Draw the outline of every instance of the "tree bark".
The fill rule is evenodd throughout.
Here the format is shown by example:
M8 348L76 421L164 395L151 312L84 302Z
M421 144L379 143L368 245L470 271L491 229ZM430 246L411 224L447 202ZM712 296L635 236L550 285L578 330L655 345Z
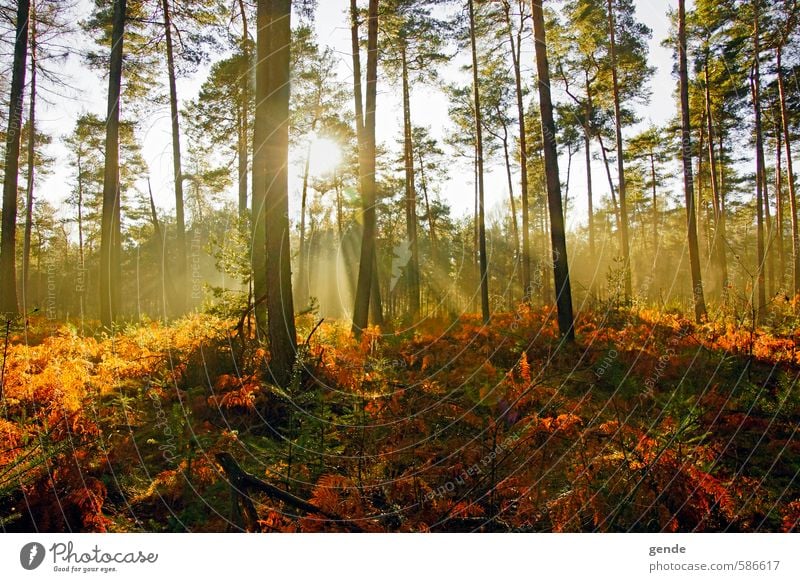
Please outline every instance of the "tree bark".
M21 129L27 56L30 4L29 0L20 0L17 4L16 31L8 121L5 155L5 174L3 188L2 231L0 238L0 314L17 315L19 310L16 282L16 240L17 194Z
M408 66L405 39L401 39L402 82L403 100L404 130L405 191L405 201L407 236L409 243L410 259L405 269L409 302L408 309L409 318L412 322L419 316L420 304L419 257L417 228L416 193L414 163L414 151L413 147Z
M376 122L377 75L378 53L378 0L370 0L368 11L368 35L365 112L362 133L362 154L360 158L361 189L363 224L361 247L352 330L357 337L367 328L371 295L375 294L373 301L377 300L377 305L372 308L379 311L373 315L382 318L382 312L375 268L377 263L376 252L376 190L375 186L376 140L375 134ZM354 49L358 49L357 20L354 29ZM360 100L360 91L356 91L356 100ZM360 89L360 78L357 82Z
M783 188L782 179L782 135L780 127L776 125L775 130L776 155L775 160L775 177L776 221L776 233L779 255L779 274L778 283L780 288L784 291L786 265L785 258L784 225L785 209L782 192Z
M22 302L24 313L28 313L30 261L31 241L35 179L36 151L36 115L37 81L36 18L35 0L30 7L29 42L31 69L28 126L27 163L28 167L26 191L26 213L23 248Z
M520 3L520 28L515 37L513 33L510 12L510 6L509 2L504 2L504 8L511 50L515 81L515 90L519 129L520 180L521 190L522 230L521 243L523 301L530 302L532 290L531 285L529 208L527 154L527 137L524 102L524 95L522 87L521 62L521 32L523 27L524 17L522 13L522 3Z
M708 152L710 168L710 178L712 194L712 203L715 225L713 241L713 255L720 270L721 282L720 293L725 296L728 285L728 272L725 248L726 234L726 224L721 202L723 194L719 185L715 146L715 139L707 60L707 55L704 69L706 122L707 126Z
M542 0L532 0L532 10L538 83L538 89L543 139L543 144L551 238L553 268L559 331L564 339L569 342L574 342L575 337L571 290L566 243L566 237L561 196L556 141L556 134L550 88L550 80Z
M178 282L174 286L178 294L174 299L176 316L185 311L187 295L186 289L191 287L187 274L187 258L184 202L178 103L172 34L169 0L162 0L163 13L170 101L174 186L176 210L176 260L177 266L173 279Z
M111 327L120 315L121 299L121 237L120 208L121 198L119 176L119 128L121 85L123 58L123 45L127 6L126 0L114 0L112 27L112 40L108 95L105 150L106 154L104 174L103 205L101 225L100 278L100 305L101 321L104 327Z
M753 70L751 80L751 87L755 121L756 161L756 201L757 235L757 295L755 309L757 322L763 322L766 308L766 286L764 269L765 263L764 214L764 197L763 192L764 158L761 109L760 100L760 1L755 0L754 5L755 12L754 21L753 48Z
M486 243L484 197L484 160L481 110L475 25L474 0L468 0L471 50L472 55L473 90L476 130L476 143L478 183L478 236L480 271L480 289L482 318L484 324L488 324L490 320L490 311L488 285L488 260Z
M631 273L626 192L626 186L624 164L621 113L619 83L617 69L616 38L614 11L614 0L608 0L608 23L609 27L612 82L615 118L615 125L617 148L617 159L620 223L621 248L624 265L624 288L626 301L630 300L632 294Z
M777 75L781 113L781 122L786 159L786 168L790 208L790 218L792 234L792 252L793 296L797 297L800 292L800 230L798 223L797 199L794 178L791 145L791 138L786 103L786 97L782 64L782 43L777 46Z
M238 208L240 221L244 221L247 215L248 191L248 145L249 123L249 105L250 83L249 68L251 63L249 45L248 20L244 0L238 0L239 8L242 19L242 50L245 66L240 80L241 86L241 119L239 124L238 157L239 178L238 183Z
M693 301L695 314L695 320L698 324L707 317L701 274L697 232L692 165L691 130L690 119L686 30L685 0L679 0L679 29L678 34L680 89L682 132L682 145L681 152L683 168L684 187L687 218L688 238Z
M256 300L267 295L265 209L267 185L266 165L268 161L266 145L268 138L268 112L265 100L270 88L268 59L270 55L271 16L271 0L262 0L257 3L256 24L257 28L256 51L256 79L255 94L256 100L253 136L251 216L252 225L251 260L253 279L253 295ZM257 331L264 331L267 327L267 314L265 302L256 302L254 309Z
M270 13L269 56L267 60L268 92L263 101L265 110L266 136L264 144L266 167L266 185L265 202L267 319L270 345L270 360L269 369L275 384L286 388L291 380L297 349L297 345L292 288L289 225L288 186L291 15L291 0L270 0L269 5Z

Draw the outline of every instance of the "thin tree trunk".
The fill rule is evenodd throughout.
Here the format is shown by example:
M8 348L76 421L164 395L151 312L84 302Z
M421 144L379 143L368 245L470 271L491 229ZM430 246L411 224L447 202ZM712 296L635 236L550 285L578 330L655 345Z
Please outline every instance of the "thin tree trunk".
M792 250L793 296L800 294L800 229L798 225L797 197L795 187L791 146L791 138L786 103L786 98L782 65L782 43L777 48L777 75L781 112L781 121L784 145L786 156L786 167L790 208L790 218L792 234Z
M705 114L708 136L708 153L710 168L710 178L712 193L712 204L715 226L713 241L713 255L720 270L721 282L720 292L724 295L728 285L728 273L725 249L725 224L721 201L722 195L718 177L715 148L715 139L707 60L704 68L705 90Z
M555 125L553 117L553 107L551 99L549 68L547 58L547 49L542 0L532 0L532 11L534 31L536 60L538 79L538 90L542 128L544 157L550 225L553 269L559 330L563 338L569 342L574 342L575 337L571 290L569 274L565 232L558 166Z
M22 305L23 303L23 313L28 313L30 260L31 240L35 178L36 126L37 73L36 28L36 8L34 0L30 7L29 37L31 64L31 72L28 127L27 162L28 167L26 191L26 215L23 248Z
M254 309L257 332L267 329L267 310L263 300L267 293L266 251L265 208L267 185L266 167L267 161L266 143L268 138L267 128L268 124L265 96L269 94L269 78L268 59L270 54L269 47L271 24L271 1L258 1L256 18L257 24L256 55L256 83L255 90L256 100L253 143L251 214L252 225L251 262L253 281Z
M240 133L238 143L238 166L239 170L238 191L238 208L240 220L244 221L247 215L248 191L248 148L250 77L249 72L251 63L249 45L248 21L244 0L238 0L239 8L242 19L242 28L241 47L245 65L240 81L241 85L241 119L238 127Z
M475 14L473 0L468 0L471 50L472 54L473 89L476 130L477 164L478 178L478 234L480 269L480 280L481 310L484 325L490 322L490 312L488 282L488 261L486 243L484 197L484 160L482 126L482 120L478 71L478 64L475 25Z
M784 234L784 221L785 209L782 191L783 187L782 182L782 136L780 128L776 123L775 132L776 139L775 178L776 218L776 231L779 256L779 276L778 283L780 288L784 291L786 265Z
M510 13L510 5L506 1L504 8L511 50L515 81L515 90L519 129L520 181L521 189L522 231L521 241L522 245L521 254L522 263L521 268L522 275L523 301L529 302L531 297L530 239L527 146L527 137L521 69L521 37L524 20L522 12L522 3L520 3L520 27L515 38L512 29Z
M751 85L755 122L756 158L756 191L757 237L757 288L756 319L759 323L763 321L766 308L766 289L764 268L765 258L763 191L764 156L763 149L762 121L760 101L760 7L759 0L755 0L754 5L755 12L753 42L754 53L753 60L753 73L751 79Z
M508 130L504 122L503 125L503 134L500 138L503 145L504 159L504 163L506 171L507 183L508 190L512 223L512 230L514 238L514 260L515 270L520 261L520 233L513 187L512 169L508 144ZM524 292L524 282L523 284L523 294Z
M269 57L267 62L268 92L263 98L266 125L266 138L264 144L266 159L265 228L266 232L267 318L270 347L270 360L269 369L275 384L286 388L291 380L297 349L292 290L289 225L288 184L290 74L291 0L271 0L268 7L270 11Z
M654 259L653 263L655 267L656 262L655 257L657 257L658 249L658 240L659 236L658 231L658 217L657 194L657 178L655 164L655 154L651 151L649 156L650 158L651 180L652 184L652 219L653 253Z
M368 11L368 35L365 112L362 133L362 145L360 159L361 191L363 218L363 227L359 267L352 327L353 333L358 337L368 324L371 297L374 293L373 310L378 309L372 316L382 319L382 308L380 304L380 291L375 271L376 261L376 190L375 186L376 140L375 132L376 126L377 71L378 57L378 0L370 0ZM357 13L353 13L353 25L354 65L358 48ZM356 101L360 103L360 77L356 82ZM350 6L354 7L355 1Z
M121 298L121 269L119 261L121 252L120 204L121 198L119 178L119 128L121 83L123 59L123 45L127 6L126 0L114 0L114 7L112 25L112 39L107 110L103 204L101 228L100 275L100 303L101 321L104 327L111 327L120 314Z
M598 132L598 139L609 185L610 194L612 201L612 205L614 213L616 226L619 233L621 227L621 220L619 207L616 196L616 189L614 185L606 149L602 138L602 134Z
M185 311L187 294L183 290L191 288L187 276L187 257L183 186L183 176L182 172L178 101L176 83L176 79L169 0L162 0L168 76L170 99L172 142L174 185L176 208L176 256L177 266L174 278L178 283L174 285L178 294L175 299L175 310L178 315Z
M617 149L617 159L620 219L620 229L622 256L624 263L624 288L626 301L630 300L632 294L631 273L626 192L626 186L624 165L621 112L619 85L617 69L616 38L614 11L614 0L608 0L608 20L610 40L610 49L612 81Z
M424 161L421 150L419 148L417 152L420 169L420 176L427 216L430 235L431 253L432 261L437 268L439 264L439 255L438 242L436 234L436 226L431 207L427 185L427 181L424 170L425 168Z
M405 191L405 201L407 236L409 243L410 258L405 270L406 274L409 305L407 311L412 322L419 315L420 305L419 256L418 249L416 199L416 195L411 116L409 79L406 46L404 39L401 46L404 130Z
M22 112L23 108L28 39L30 5L29 0L20 0L17 4L16 31L8 121L8 128L6 136L5 163L5 174L3 188L2 231L0 238L0 314L17 315L19 310L16 282L16 241L17 195Z
M688 238L693 301L695 314L695 320L699 323L707 317L700 267L700 262L697 235L696 214L693 189L691 135L688 77L685 4L685 0L679 0L679 30L678 34L680 81L681 114L682 126L682 145L681 152L683 167L684 186L687 215Z
M765 248L767 267L767 281L768 295L771 299L775 294L775 279L774 244L775 236L770 207L768 187L768 178L765 157L762 153L762 160L761 164L762 170L764 214L765 216L765 227L766 241Z
M309 298L309 284L307 263L306 234L306 219L308 187L310 169L311 145L309 142L306 153L304 165L301 196L300 226L299 231L298 271L297 298L302 307ZM315 119L312 125L312 134L314 129Z
M77 151L77 186L78 190L77 209L77 219L80 269L81 271L80 278L81 283L78 287L80 300L80 311L82 320L85 313L85 303L87 282L86 277L84 243L83 212L83 181L82 158L80 151Z

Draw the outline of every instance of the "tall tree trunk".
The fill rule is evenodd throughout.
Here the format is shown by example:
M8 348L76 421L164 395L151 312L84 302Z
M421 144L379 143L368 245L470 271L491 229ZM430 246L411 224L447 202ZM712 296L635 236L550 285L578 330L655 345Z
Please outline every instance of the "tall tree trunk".
M765 252L765 256L767 264L767 283L768 295L771 299L775 294L775 282L774 245L775 235L770 208L769 189L765 155L763 155L761 165L763 186L762 184L765 223L765 233L766 237Z
M238 168L239 172L238 185L238 210L240 220L244 221L247 215L248 173L248 148L250 80L249 69L251 61L250 57L248 23L246 8L243 0L238 0L239 9L242 19L241 49L245 64L240 80L241 86L241 119L238 128L239 132L238 145Z
M28 39L30 4L29 0L20 0L17 4L16 31L8 121L5 155L5 173L3 187L2 232L0 236L0 314L17 315L19 310L16 282L16 239L17 195L22 112L23 108Z
M596 257L595 250L594 215L593 206L593 192L591 162L591 134L592 100L591 85L587 71L585 75L586 99L586 103L584 127L584 140L586 171L587 193L587 201L588 205L587 210L589 242L590 253L592 257Z
M601 151L609 187L615 219L618 234L622 227L621 222L620 211L616 196L616 189L614 185L607 153L607 149L605 148L601 132L598 132L597 136Z
M529 302L531 297L530 239L527 145L527 137L521 67L521 46L524 17L522 13L522 6L520 2L520 26L515 37L512 28L510 13L510 4L506 1L504 8L511 50L515 82L515 92L518 118L519 132L520 180L521 189L522 231L521 241L522 245L521 254L522 263L521 268L522 275L523 301Z
M439 266L440 262L439 252L435 221L430 203L430 199L427 186L427 180L425 174L425 165L421 150L419 148L417 152L420 169L420 176L427 217L427 220L430 233L431 255L432 261L435 267Z
M798 223L797 199L794 178L791 145L791 138L786 103L786 97L782 64L782 43L777 46L777 75L781 113L781 122L786 159L786 167L790 208L790 218L792 234L792 248L793 296L800 294L800 230Z
M256 100L253 136L251 216L252 238L250 253L253 282L254 309L256 320L256 328L258 332L267 330L267 311L264 300L267 294L266 250L265 211L267 184L266 166L268 162L266 146L268 138L268 113L265 98L269 93L270 88L268 60L270 55L271 16L271 0L262 0L257 3L256 24L257 28L256 49L256 81L255 92Z
M547 49L542 0L532 0L532 10L538 83L538 90L542 128L544 157L550 225L553 269L559 330L566 341L573 342L575 338L571 290L566 243L566 237L560 188L556 142L556 135L551 98L549 68L547 57Z
M83 200L84 194L83 179L82 156L79 150L77 153L77 220L78 234L80 275L78 289L80 305L80 314L82 321L85 314L85 305L87 281L86 276L84 242L83 211Z
M419 314L420 304L419 259L418 247L417 226L416 195L410 101L410 93L406 42L403 38L401 42L402 79L404 130L405 193L405 201L407 236L409 243L410 258L405 270L407 282L408 298L409 302L408 311L409 318L413 322Z
M509 146L509 132L505 121L501 121L503 132L503 136L497 136L493 132L492 134L500 139L503 147L504 160L509 198L513 239L513 245L514 251L513 255L514 261L514 271L516 272L520 262L520 233L513 186L513 180ZM498 112L502 119L502 112ZM524 294L524 284L523 286L523 296Z
M713 255L720 271L721 281L720 292L724 298L728 284L728 273L725 246L726 235L725 228L725 219L722 209L722 192L719 184L715 148L714 120L713 119L708 70L707 54L704 70L705 90L705 114L708 137L708 153L710 168L710 178L712 193L712 205L715 225L713 241Z
M177 282L175 285L178 295L174 300L176 315L185 311L187 294L185 290L191 287L187 277L187 257L184 206L183 183L178 103L170 11L169 0L162 0L163 13L170 101L173 163L175 201L176 205L176 257L177 265L174 278Z
M123 42L127 7L126 0L114 0L112 23L112 39L107 110L102 218L101 223L100 278L100 305L101 321L104 327L111 327L120 314L121 300L121 239L120 206L121 198L119 176L119 128L121 85L123 58Z
M777 207L776 210L776 232L779 255L779 275L778 284L782 291L785 291L785 280L786 264L784 234L785 208L783 199L782 170L782 136L780 128L776 122L775 133L776 152L775 165L775 195Z
M363 227L352 331L358 337L368 324L371 295L375 294L373 301L378 301L373 310L378 307L379 313L372 313L382 319L382 311L375 267L377 263L376 252L376 194L375 177L376 155L376 110L378 47L378 0L370 0L368 11L368 34L365 113L362 131L360 164ZM353 25L354 63L358 45L357 14L353 14ZM360 77L357 82L356 99L360 103Z
M615 125L617 148L617 161L620 216L620 229L622 256L624 264L624 288L626 301L630 300L632 294L631 273L626 192L626 186L624 164L621 111L619 85L617 69L616 36L614 10L614 0L607 0L608 10L608 24L610 40L610 49L613 97L614 103Z
M699 323L707 317L700 266L696 219L696 211L694 198L692 168L691 128L690 121L688 75L686 29L685 0L679 0L679 23L678 38L681 112L682 130L682 144L681 153L683 168L685 199L687 214L688 239L695 321Z
M264 226L266 231L267 317L270 352L269 370L275 383L285 388L291 380L297 349L297 343L292 292L288 192L289 115L290 87L291 0L261 0L270 12L269 56L267 60L267 94L258 96L259 105L264 107L265 137L263 144L266 164L265 173L266 181Z
M471 50L472 55L473 90L476 129L476 143L478 182L478 235L480 270L480 283L481 311L484 324L488 324L490 319L490 311L488 285L488 260L486 243L484 197L484 162L482 116L481 111L476 37L475 26L475 14L473 0L468 0Z
M297 299L300 303L301 307L306 303L309 298L309 286L306 238L306 219L309 175L310 171L311 145L309 142L306 152L303 173L301 196L298 261L297 294ZM312 134L313 132L313 122L312 124Z
M652 185L652 207L651 220L652 218L653 253L654 259L653 263L655 267L656 262L655 257L657 257L659 236L658 231L658 217L657 194L657 177L655 165L655 155L653 151L651 151L649 156L650 160L651 177Z
M764 269L765 263L764 214L763 176L764 172L764 161L760 91L760 0L755 0L754 5L755 14L754 19L753 50L753 71L751 79L751 87L755 121L756 161L756 203L757 225L757 281L756 318L758 322L763 322L766 308L766 286Z
M37 81L36 12L35 0L30 7L29 42L31 69L28 126L27 162L26 209L26 215L23 248L22 304L24 313L28 313L29 293L29 281L31 241L35 179L36 151L36 115Z

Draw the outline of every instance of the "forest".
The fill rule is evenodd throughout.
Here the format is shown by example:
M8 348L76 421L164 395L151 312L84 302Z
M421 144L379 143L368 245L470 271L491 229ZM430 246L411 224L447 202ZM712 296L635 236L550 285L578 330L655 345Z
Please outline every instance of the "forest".
M796 0L347 0L0 0L0 129L4 164L0 255L0 527L6 532L786 532L800 530L800 230L793 159L800 134L800 8Z

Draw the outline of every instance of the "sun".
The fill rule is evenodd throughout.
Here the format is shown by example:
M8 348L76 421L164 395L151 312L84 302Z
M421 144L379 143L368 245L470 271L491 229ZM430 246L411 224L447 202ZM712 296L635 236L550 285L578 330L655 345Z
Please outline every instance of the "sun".
M327 137L314 134L311 138L309 154L309 171L312 176L319 177L327 176L333 172L341 162L342 157L340 145L335 141Z

